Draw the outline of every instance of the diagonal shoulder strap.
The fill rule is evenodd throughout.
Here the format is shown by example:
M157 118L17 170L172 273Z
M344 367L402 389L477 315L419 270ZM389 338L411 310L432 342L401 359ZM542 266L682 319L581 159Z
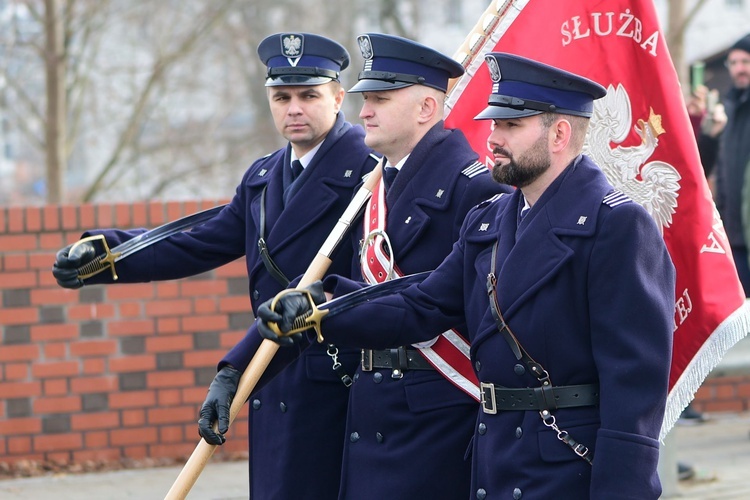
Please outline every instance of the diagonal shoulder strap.
M289 285L290 281L272 259L265 241L265 224L266 220L265 207L265 199L267 187L266 185L261 193L260 210L260 223L258 245L261 260L269 274L279 283L285 288Z

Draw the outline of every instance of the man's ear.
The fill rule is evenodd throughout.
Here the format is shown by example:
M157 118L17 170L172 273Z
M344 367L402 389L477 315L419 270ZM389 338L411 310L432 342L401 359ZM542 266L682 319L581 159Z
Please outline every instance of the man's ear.
M572 138L572 125L566 118L558 118L549 129L550 137L550 151L553 153L558 153L566 149Z
M418 121L419 119L419 123L427 123L433 120L437 113L439 109L439 105L437 99L433 96L429 94L425 94L421 100Z

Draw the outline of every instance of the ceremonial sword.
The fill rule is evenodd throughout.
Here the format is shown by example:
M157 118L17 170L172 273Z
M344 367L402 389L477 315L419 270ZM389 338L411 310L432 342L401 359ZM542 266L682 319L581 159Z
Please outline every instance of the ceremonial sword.
M283 333L275 322L267 322L270 329L279 336L287 336L313 328L317 334L317 340L320 344L324 341L321 331L321 321L326 316L332 316L374 299L401 291L416 283L420 283L433 271L427 271L404 276L377 284L370 285L331 300L319 305L315 304L310 291L302 288L284 290L275 296L270 306L273 311L280 297L293 293L300 293L307 296L311 310L295 318L292 323L292 329Z
M114 264L119 261L141 250L175 234L198 225L212 218L227 205L219 205L167 223L145 232L111 249L109 248L104 235L100 234L87 237L76 242L69 250L69 254L82 243L100 240L104 248L105 252L77 269L79 279L85 279L100 273L109 267L114 280L118 280Z

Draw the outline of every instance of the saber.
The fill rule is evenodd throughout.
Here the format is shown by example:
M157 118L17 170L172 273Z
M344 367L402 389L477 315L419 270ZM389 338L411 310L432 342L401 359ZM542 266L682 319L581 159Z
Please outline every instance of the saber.
M291 293L301 293L306 296L312 310L294 318L290 331L283 332L279 329L277 324L273 322L268 323L269 328L280 336L287 336L313 328L316 332L318 344L324 341L321 330L321 322L324 317L338 314L354 307L359 304L367 302L374 299L401 291L416 283L421 283L432 271L426 271L405 276L377 284L370 285L331 300L317 306L314 302L310 291L303 289L286 289L276 295L271 304L271 309L274 309L280 298Z
M322 278L332 262L331 255L348 231L351 225L366 204L382 175L382 159L369 175L352 199L303 275L297 287L301 289ZM231 403L229 418L230 425L240 412L255 386L278 350L280 346L269 339L264 339L239 380L237 391ZM165 496L165 500L185 499L217 447L208 443L202 437L170 489Z
M105 252L86 264L77 269L79 279L85 279L100 273L109 267L114 281L119 280L115 268L115 263L160 241L185 230L196 226L212 218L227 205L219 205L167 223L145 232L115 247L110 250L103 234L86 237L76 242L71 248L69 253L85 242L100 241L104 248Z

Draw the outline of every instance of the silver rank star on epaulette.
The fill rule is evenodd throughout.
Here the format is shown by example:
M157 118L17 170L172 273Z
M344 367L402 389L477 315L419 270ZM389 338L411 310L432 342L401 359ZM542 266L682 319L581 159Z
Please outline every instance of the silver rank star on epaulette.
M610 193L606 195L603 199L602 203L608 206L613 208L621 204L626 203L632 202L631 198L619 190L615 190Z
M471 164L462 170L462 174L469 178L472 178L484 172L488 172L488 168L483 164L477 161Z
M492 197L481 202L477 205L477 208L481 208L485 207L498 200L507 193L498 193Z

